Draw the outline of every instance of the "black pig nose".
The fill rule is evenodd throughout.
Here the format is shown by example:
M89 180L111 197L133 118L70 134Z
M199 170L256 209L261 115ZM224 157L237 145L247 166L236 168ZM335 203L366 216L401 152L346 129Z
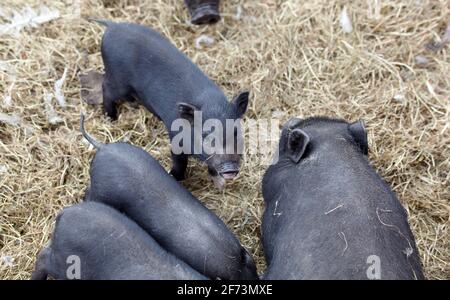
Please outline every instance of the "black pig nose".
M239 172L239 167L236 163L232 162L226 162L221 164L220 164L217 169L218 173L228 173L232 172L236 173Z
M239 171L239 166L235 163L231 162L227 162L220 165L219 166L217 169L217 171L222 177L226 179L230 179L235 178Z

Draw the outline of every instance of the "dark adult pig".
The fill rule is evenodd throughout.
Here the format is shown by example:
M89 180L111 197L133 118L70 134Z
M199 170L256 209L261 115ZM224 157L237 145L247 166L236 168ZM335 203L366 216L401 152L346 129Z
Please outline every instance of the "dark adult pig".
M115 23L107 21L96 21L107 26L102 42L101 49L105 70L103 85L103 106L106 114L113 119L117 119L117 112L116 105L119 99L132 101L136 100L163 121L169 132L171 142L180 129L177 125L172 128L175 120L184 119L192 129L187 132L189 138L177 144L183 144L183 151L174 151L172 143L172 153L173 167L170 173L178 180L184 180L189 155L193 155L197 158L207 163L209 173L216 186L221 189L225 186L225 180L234 178L238 174L240 167L241 152L237 146L242 144L242 134L238 124L248 105L248 92L242 93L229 102L221 89L202 72L191 60L157 32L147 27L135 24L125 23ZM216 146L212 153L205 151L203 140L214 137L221 138L223 147ZM205 120L217 120L222 126L224 130L217 133L218 130L204 130ZM226 124L226 120L235 121L237 125L232 128ZM200 121L194 123L195 118L201 111L202 117ZM191 142L188 148L187 140Z
M85 133L83 123L85 119L82 115L81 128L84 137L98 149L91 164L90 173L91 183L84 199L105 203L126 214L145 230L165 249L184 261L198 271L212 279L257 279L256 267L250 254L242 247L237 239L217 216L209 210L178 182L171 177L150 154L138 147L125 143L101 144Z
M157 242L133 221L114 209L101 203L89 202L75 205L62 210L57 217L54 232L49 246L43 249L37 259L36 266L31 279L45 280L49 275L55 279L105 280L112 279L140 280L147 279L183 280L194 279L207 279L202 275L194 270L185 263L160 247Z
M368 147L366 131L362 122L348 123L344 121L325 118L311 118L304 120L293 118L283 128L279 144L279 161L269 167L263 178L263 194L266 205L262 226L263 247L268 265L264 278L269 279L423 279L421 265L414 239L407 221L407 214L392 191L382 178L377 174L367 160Z
M220 1L218 0L185 0L184 2L188 8L191 16L191 23L196 25L209 24L217 23L220 19L219 7Z

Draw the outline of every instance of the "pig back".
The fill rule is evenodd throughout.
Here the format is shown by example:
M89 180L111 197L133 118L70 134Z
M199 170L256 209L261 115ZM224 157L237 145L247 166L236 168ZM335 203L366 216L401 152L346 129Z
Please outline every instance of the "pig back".
M265 279L351 279L367 279L368 260L377 256L381 263L381 279L406 279L423 278L416 245L407 221L407 215L394 193L370 165L365 157L351 148L339 149L339 145L334 145L335 151L319 152L319 147L296 165L281 161L276 165L270 167L264 178L263 193L267 205L263 221L263 244L269 266Z
M164 248L186 262L196 270L205 274L211 278L236 279L240 272L242 259L253 266L253 261L248 261L238 240L222 221L208 209L168 173L150 154L140 148L124 143L109 144L98 151L92 163L91 170L91 183L88 200L103 202L112 206L123 212L152 236Z
M124 90L131 90L138 98L141 103L163 120L169 129L172 121L178 118L176 106L177 102L189 102L194 101L207 89L215 90L223 94L218 86L213 82L183 53L174 46L170 41L154 30L145 26L129 23L110 23L102 39L102 55L105 67L106 77L112 86L120 87Z
M65 272L68 266L67 259L75 256L79 258L81 279L200 279L204 277L164 250L143 230L127 217L108 206L93 202L87 202L64 209L58 216L50 247L52 251L50 267L52 275L58 279L66 279Z

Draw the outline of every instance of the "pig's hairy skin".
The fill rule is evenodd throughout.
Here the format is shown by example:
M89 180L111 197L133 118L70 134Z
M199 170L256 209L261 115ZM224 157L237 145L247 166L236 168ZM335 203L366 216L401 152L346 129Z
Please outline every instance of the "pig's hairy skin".
M80 128L84 137L97 148L97 152L92 161L90 171L91 184L85 196L85 201L98 201L109 205L123 212L136 222L153 237L165 249L180 258L198 271L213 279L258 279L256 267L250 254L242 247L237 239L222 221L208 209L177 181L172 178L165 170L149 153L138 147L125 143L101 144L85 132L84 125L84 115L81 115Z
M55 229L49 246L43 249L38 257L32 279L39 280L46 279L48 275L53 278L62 280L67 279L67 271L70 266L67 262L67 258L74 255L79 256L80 268L80 280L117 280L122 279L133 280L154 280L158 279L173 280L202 280L207 278L193 269L181 260L166 251L149 235L135 223L124 215L112 208L101 203L85 202L62 210L57 217Z
M348 128L349 124L343 121L324 118L312 118L300 122L295 128L299 128L309 136L310 140L301 159L296 165L285 153L288 133L294 128L287 128L291 121L283 129L280 141L280 158L278 163L269 167L263 178L263 194L266 205L262 225L262 234L263 246L268 266L264 279L368 279L366 272L370 266L367 262L368 256L377 255L381 260L381 279L424 279L414 238L408 225L406 212L391 189L372 167L356 143Z

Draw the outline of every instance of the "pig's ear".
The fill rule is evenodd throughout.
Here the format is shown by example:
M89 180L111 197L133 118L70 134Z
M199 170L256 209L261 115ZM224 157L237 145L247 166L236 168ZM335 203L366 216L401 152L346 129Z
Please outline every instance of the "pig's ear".
M348 125L348 128L351 134L355 141L361 149L361 150L364 155L368 155L368 146L367 133L364 124L363 120L359 120L355 122Z
M178 115L179 117L187 120L191 123L193 123L194 119L194 112L198 109L194 106L190 104L186 103L178 103Z
M234 101L232 101L237 107L239 117L240 117L246 112L248 104L249 98L249 92L247 91L241 93L232 100Z
M290 159L295 163L298 163L301 158L304 154L306 148L310 140L309 136L303 131L300 129L295 129L289 132L287 150L287 154Z
M302 121L302 119L295 117L290 119L283 125L283 128L294 128L299 127Z

